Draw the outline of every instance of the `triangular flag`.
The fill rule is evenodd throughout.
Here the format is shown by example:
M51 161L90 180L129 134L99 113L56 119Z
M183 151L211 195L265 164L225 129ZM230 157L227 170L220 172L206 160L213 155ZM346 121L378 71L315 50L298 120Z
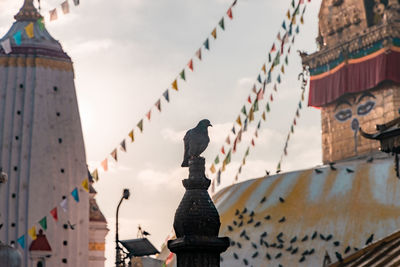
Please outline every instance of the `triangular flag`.
M45 28L44 19L43 18L39 18L37 21L38 26L39 24L39 28L42 32Z
M84 189L88 192L89 192L89 182L87 178L83 180L81 184Z
M235 176L235 181L238 181L238 175Z
M68 14L69 12L69 5L68 0L65 0L61 5L62 10L64 14Z
M161 111L161 101L159 98L156 103L155 104L155 105L159 111L160 113Z
M50 21L56 20L58 18L57 14L57 10L55 7L54 9L49 11L50 17Z
M231 149L230 149L224 161L225 161L225 164L228 165L231 161Z
M245 165L246 163L246 158L243 158L242 163L242 165Z
M21 31L17 31L13 36L15 42L17 46L21 45L22 40L22 36Z
M73 0L75 6L79 5L79 0Z
M178 86L177 79L175 79L172 84L172 88L177 91L178 91Z
M188 64L189 69L192 71L193 71L193 60L191 59Z
M227 12L228 17L231 19L233 19L232 9L230 7Z
M6 55L7 54L8 54L12 52L12 50L10 40L8 37L7 39L1 42L1 45Z
M224 18L223 16L219 22L219 26L224 30L225 30L224 22Z
M207 38L204 43L203 43L205 48L208 50L209 50L209 39Z
M297 123L296 119L294 119L293 124L296 125L297 125Z
M242 129L240 129L237 136L238 141L241 142L242 133Z
M252 139L251 142L252 146L255 146L254 139Z
M235 153L236 152L236 148L238 141L238 137L236 137L234 141L233 148L233 152Z
M292 0L291 5L294 9L295 6L295 4L294 0Z
M50 212L50 213L55 221L58 221L58 216L57 207L53 208Z
M253 106L252 107L254 112L257 112L259 109L258 104L258 100L257 98L254 102ZM260 90L261 92L261 89Z
M240 174L242 170L242 166L240 166L238 171L239 173Z
M265 110L262 115L262 118L265 122L266 118Z
M122 142L121 140L120 146L122 151L125 152L126 152L126 142L124 138Z
M304 19L302 15L300 18L300 23L303 24L304 24Z
M108 171L108 162L107 158L105 159L101 162L101 166L103 167L104 171Z
M246 118L244 122L244 124L243 131L247 131L248 122L248 118Z
M214 164L212 164L210 168L210 171L214 174L216 171Z
M269 103L267 103L266 107L266 111L269 112L270 112L270 110Z
M201 48L200 47L196 53L196 55L200 61L202 58L201 52Z
M282 28L286 30L286 25L285 21L283 21L282 26Z
M247 157L249 155L249 151L250 147L248 147L245 153L245 157Z
M266 64L264 63L262 67L262 71L263 71L265 75L266 73Z
M270 52L269 54L268 52L268 62L271 62L272 61L271 56Z
M298 108L296 112L296 117L299 117L300 115Z
M285 73L284 66L283 64L281 67L281 72L284 74Z
M280 41L282 41L280 34L280 32L278 32L277 39Z
M36 228L34 225L33 227L28 230L28 233L32 240L36 240L37 239Z
M256 86L254 83L252 90L254 94L255 93L256 95L257 91ZM249 102L250 104L251 102L251 98Z
M271 48L270 52L272 52L276 51L275 42Z
M228 135L226 139L227 140L225 140L228 145L230 144L230 139Z
M215 27L211 34L214 38L215 40L217 37L217 32Z
M186 80L185 74L185 70L183 69L180 74L181 79Z
M110 154L114 159L116 161L118 161L117 148L115 148Z
M22 236L17 239L17 241L20 245L22 249L25 249L25 235Z
M214 161L214 164L217 164L215 165L219 164L219 160L220 162L219 157L218 154Z
M137 127L141 130L139 131L143 132L143 119L142 119L137 123Z
M221 170L223 173L226 169L226 163L224 159Z
M150 122L151 116L151 108L146 115L146 116Z
M234 125L231 130L233 133L234 134L236 134L236 131Z
M169 93L168 89L166 89L163 94L164 97L167 102L171 101L169 99Z
M256 130L254 134L257 139L258 137L258 131Z
M216 177L217 183L217 185L220 185L221 179L221 170L219 170L217 174L217 179Z
M290 11L288 10L286 15L288 18L289 20L291 16L290 14Z
M128 136L130 137L132 143L133 141L134 143L134 130L133 129L129 132Z
M250 108L249 117L250 122L254 120L254 113L253 108Z
M221 149L221 153L225 155L224 145Z
M68 211L68 199L66 198L65 198L60 202L59 206L60 205L65 213L66 212Z
M261 125L261 119L258 123L257 128L258 129L260 129ZM257 134L257 131L256 132ZM257 135L257 137L258 137L258 136Z
M237 1L238 0L234 0L234 1L231 6L232 6L232 7L236 5ZM309 0L309 1L310 1L311 0Z
M242 114L243 113L246 117L247 115L246 107L244 105L241 110Z
M76 202L79 202L79 195L78 190L76 187L71 193L71 194Z
M302 108L302 103L300 101L298 105L301 110Z
M268 72L268 75L266 83L268 84L271 83L272 79L271 76L271 72Z
M257 94L257 99L258 101L263 99L263 92L261 88Z
M242 124L240 116L240 114L236 120L237 123L241 126L242 126Z
M257 80L259 83L263 83L262 82L260 74L259 74L257 78Z
M297 26L295 30L296 34L300 33L299 32L299 26Z
M273 95L271 93L270 98L271 102L273 102Z
M273 89L275 91L277 91L277 85L275 83Z
M288 65L288 56L286 56L285 59L285 64Z
M42 218L39 222L39 223L43 230L47 230L47 218L46 216Z
M91 173L93 180L97 182L99 179L98 171L97 168Z
M292 124L291 128L291 132L294 133L294 128Z
M281 78L279 74L277 78L278 83L281 83Z
M251 96L249 94L247 101L251 104L252 103ZM246 115L246 114L245 113L245 115Z

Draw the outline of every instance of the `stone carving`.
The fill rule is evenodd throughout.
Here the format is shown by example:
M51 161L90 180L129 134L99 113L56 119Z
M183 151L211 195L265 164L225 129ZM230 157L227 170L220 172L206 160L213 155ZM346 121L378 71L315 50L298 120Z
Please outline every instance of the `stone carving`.
M3 172L0 170L0 184L2 183L6 183L8 179L8 178L7 174Z

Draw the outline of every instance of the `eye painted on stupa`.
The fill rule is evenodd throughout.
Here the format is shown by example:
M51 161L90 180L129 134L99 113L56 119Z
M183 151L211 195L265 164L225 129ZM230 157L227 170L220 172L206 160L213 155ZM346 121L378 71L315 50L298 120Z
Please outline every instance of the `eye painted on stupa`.
M339 111L335 114L335 118L340 121L343 122L351 118L352 116L352 110L350 109L343 109Z
M376 98L372 93L368 92L364 92L358 99L356 103L357 103L357 115L362 116L367 115L375 106L375 101L371 100Z

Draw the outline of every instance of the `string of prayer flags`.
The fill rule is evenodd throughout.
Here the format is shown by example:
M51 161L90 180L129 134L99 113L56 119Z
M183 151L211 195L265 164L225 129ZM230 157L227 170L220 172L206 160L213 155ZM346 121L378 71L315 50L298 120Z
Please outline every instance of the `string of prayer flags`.
M6 55L7 54L8 54L12 52L11 46L10 39L7 38L7 39L1 42L1 45Z
M65 198L60 202L59 206L60 205L64 212L67 212L68 210L68 200L69 199Z
M22 236L17 239L17 241L20 245L22 249L25 249L25 235Z
M188 64L189 69L192 71L193 71L193 60L191 59Z
M61 6L63 13L64 14L68 14L69 12L69 5L68 0L65 0L61 5Z
M109 154L112 156L112 159L113 157L115 161L118 161L117 150L116 148Z
M169 93L168 89L166 89L163 94L164 97L167 102L171 101L169 99Z
M57 10L55 7L54 9L49 11L50 17L50 21L52 21L57 20L58 16L57 15Z
M151 108L146 115L147 118L150 122L151 118Z
M28 230L28 233L32 240L36 240L37 239L36 228L34 225L33 227Z
M30 39L34 37L34 25L32 22L30 23L26 26L24 28L27 35Z
M124 152L128 151L126 149L126 142L124 138L123 140L120 144L120 147L123 152Z
M219 22L219 25L223 31L224 29L225 31L224 18L223 16Z
M185 74L185 70L183 69L180 74L180 76L182 80L186 80Z
M177 91L178 91L178 86L177 79L175 79L172 84L172 88Z
M205 42L203 44L206 49L209 50L209 39L207 38Z
M55 221L58 221L58 216L57 207L53 208L50 212L50 213Z
M233 19L232 9L230 7L227 12L228 17L231 19Z
M42 228L43 230L47 230L47 218L45 215L39 222L39 224Z
M88 192L89 192L89 182L88 178L87 178L83 180L81 184L84 189Z
M75 188L71 193L71 194L76 202L79 202L79 197L78 188Z
M101 166L103 167L104 171L108 171L108 159L107 158L105 159L101 162Z
M13 36L15 42L17 46L21 45L22 41L22 36L21 31L17 31Z
M212 32L211 33L211 34L214 38L215 40L217 37L217 32L215 27Z
M139 127L140 132L143 132L143 119L141 119L137 124L138 129Z

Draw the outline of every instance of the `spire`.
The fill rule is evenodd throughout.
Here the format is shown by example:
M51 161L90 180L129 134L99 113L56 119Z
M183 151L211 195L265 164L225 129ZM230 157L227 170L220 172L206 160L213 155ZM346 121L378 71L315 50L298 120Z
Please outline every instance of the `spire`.
M17 21L35 21L42 17L37 10L33 4L33 0L24 0L24 2L23 6L20 10L14 17Z

